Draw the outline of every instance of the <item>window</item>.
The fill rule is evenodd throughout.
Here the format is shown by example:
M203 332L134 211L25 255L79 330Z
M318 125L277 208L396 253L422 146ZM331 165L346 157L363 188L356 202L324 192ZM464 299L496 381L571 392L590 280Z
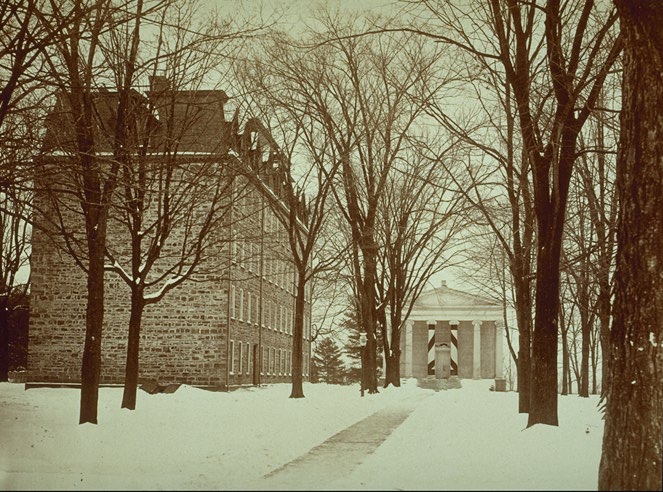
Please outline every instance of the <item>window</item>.
M238 344L238 374L242 375L243 363L243 343L240 341Z
M246 319L247 323L251 323L252 307L252 295L247 289L247 314Z
M273 374L274 370L274 349L271 347L270 347L268 352L269 356L269 374Z
M241 287L239 290L239 309L238 316L240 321L244 320L243 319L244 305L244 291Z
M279 308L279 316L280 320L279 325L279 329L282 333L284 330L284 320L285 322L284 315L284 309L283 305L280 305Z
M236 288L234 284L230 286L230 297L229 301L230 311L230 317L234 319L236 315L236 310L235 306L236 298Z
M289 375L292 375L292 350L290 350L289 353L289 358L288 371Z
M235 347L234 340L230 340L230 373L234 375L235 367Z
M260 374L263 375L266 367L267 356L266 352L268 348L264 347L262 349L260 365Z
M245 374L249 375L251 370L252 354L252 349L251 345L248 341L246 344L246 365Z
M252 318L253 319L255 324L259 324L259 299L258 294L254 294L254 298L253 309L254 310Z
M285 349L281 349L280 371L281 374L285 374Z
M237 258L237 245L236 234L234 230L231 234L231 246L230 244L231 252L231 261L236 264Z
M253 272L254 270L253 265L254 267L253 246L253 242L248 240L247 245L247 267L249 271Z

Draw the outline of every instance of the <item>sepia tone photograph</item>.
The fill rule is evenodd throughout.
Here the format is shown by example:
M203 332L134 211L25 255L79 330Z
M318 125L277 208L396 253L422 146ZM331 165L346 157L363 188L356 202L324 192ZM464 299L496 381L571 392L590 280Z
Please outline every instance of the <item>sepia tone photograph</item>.
M663 490L663 2L653 0L0 0L0 490Z

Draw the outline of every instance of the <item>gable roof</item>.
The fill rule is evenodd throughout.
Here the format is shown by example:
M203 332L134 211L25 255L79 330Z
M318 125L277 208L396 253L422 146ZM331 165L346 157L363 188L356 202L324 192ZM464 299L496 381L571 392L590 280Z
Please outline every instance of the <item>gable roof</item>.
M491 307L500 308L500 306L496 301L473 294L451 288L447 286L444 280L440 286L423 292L422 292L414 304L414 309L428 309L476 307Z

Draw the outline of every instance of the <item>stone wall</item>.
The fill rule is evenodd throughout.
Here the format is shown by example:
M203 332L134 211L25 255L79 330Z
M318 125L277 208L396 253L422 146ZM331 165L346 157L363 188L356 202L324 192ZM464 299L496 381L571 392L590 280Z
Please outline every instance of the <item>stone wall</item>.
M159 302L145 307L141 332L140 377L154 379L162 383L181 383L222 388L237 385L254 383L253 370L246 371L245 362L240 375L238 368L231 373L230 349L232 340L236 355L240 345L251 348L253 362L253 347L292 352L292 334L274 329L252 317L251 323L230 316L231 286L262 298L261 306L269 300L294 312L293 286L281 281L277 283L263 272L262 280L257 269L231 263L232 254L229 223L216 231L218 242L206 252L207 259L193 278L170 292ZM66 252L57 236L47 234L39 227L34 227L32 242L32 300L30 321L28 366L30 382L63 382L74 383L79 381L85 332L86 290L86 274ZM130 288L114 273L108 272L106 278L101 383L123 383L130 305ZM118 222L109 224L109 242L118 256L126 258L128 238ZM255 241L263 236L254 213L243 227L237 228L245 238ZM290 381L286 371L269 375L263 370L262 383ZM81 216L71 211L64 219L79 233L83 231ZM174 254L181 243L182 228L176 229L173 234L170 252ZM36 198L44 211L49 210L44 196ZM304 352L308 358L310 344L305 339ZM310 305L306 311L310 320ZM281 252L287 251L281 243Z

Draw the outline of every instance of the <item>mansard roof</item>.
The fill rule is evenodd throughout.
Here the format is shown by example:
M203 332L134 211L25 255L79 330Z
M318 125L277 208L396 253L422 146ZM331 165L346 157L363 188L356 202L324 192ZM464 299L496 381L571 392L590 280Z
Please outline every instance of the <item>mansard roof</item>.
M225 120L224 105L229 98L223 90L172 90L168 87L161 86L144 94L132 91L131 95L134 109L130 123L131 146L137 146L148 140L148 151L158 153L166 150L183 155L192 154L226 154L229 148L230 138L230 123ZM55 104L46 118L46 131L42 146L42 152L75 152L76 146L73 117L68 95L61 93L57 96ZM94 126L95 148L96 152L111 152L118 104L118 93L102 88L91 95L95 114Z

